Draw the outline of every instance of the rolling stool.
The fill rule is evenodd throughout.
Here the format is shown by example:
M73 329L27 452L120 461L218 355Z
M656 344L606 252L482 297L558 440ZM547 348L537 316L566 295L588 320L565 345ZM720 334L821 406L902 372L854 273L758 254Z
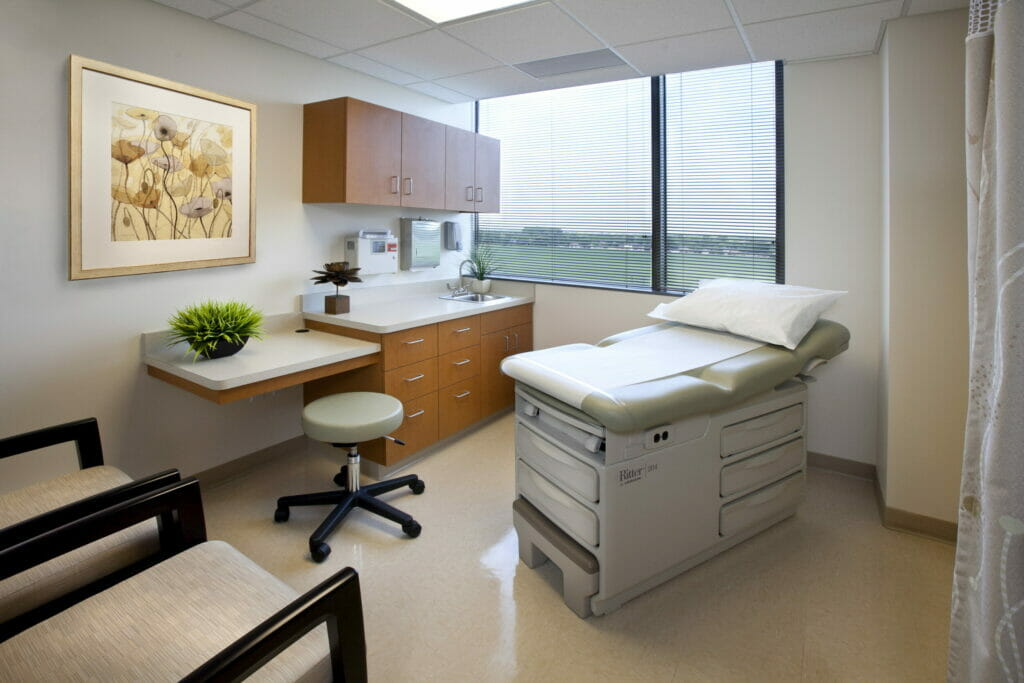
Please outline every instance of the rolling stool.
M278 499L274 518L277 523L289 520L289 507L334 504L334 508L309 539L310 552L314 561L321 562L332 552L326 540L354 507L359 507L400 524L404 533L413 538L420 534L421 526L409 515L379 500L376 496L408 485L414 494L422 494L426 485L415 475L408 475L360 487L360 457L356 444L381 437L403 444L387 434L400 426L404 417L402 403L392 396L371 392L351 392L331 395L313 401L304 408L302 418L304 432L310 438L330 443L335 447L348 449L348 460L333 480L344 490L287 496Z

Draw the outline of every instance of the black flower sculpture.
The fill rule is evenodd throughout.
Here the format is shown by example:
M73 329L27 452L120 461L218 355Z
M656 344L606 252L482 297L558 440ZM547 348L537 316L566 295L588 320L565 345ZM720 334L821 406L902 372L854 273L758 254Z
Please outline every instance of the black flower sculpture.
M330 283L336 286L336 296L338 292L338 288L346 286L350 282L361 282L361 280L357 275L359 268L349 268L349 262L334 262L324 264L324 270L313 270L318 276L310 279L319 284Z

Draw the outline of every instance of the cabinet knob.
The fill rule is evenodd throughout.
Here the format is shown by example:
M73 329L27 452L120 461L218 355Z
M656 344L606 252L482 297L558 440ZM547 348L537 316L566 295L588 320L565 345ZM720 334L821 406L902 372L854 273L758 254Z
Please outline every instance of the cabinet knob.
M398 194L399 189L398 185L399 185L399 176L391 176L391 191L390 189L391 194Z
M411 177L404 178L405 188L404 195L411 195L413 192L413 181Z
M519 336L518 332L514 333L513 334L513 350L517 351L519 347Z
M466 202L474 202L473 190L473 186L466 186Z
M506 353L510 351L510 339L508 335L504 335L505 347L504 349Z
M475 202L480 203L484 202L483 195L483 187L476 187L476 195Z

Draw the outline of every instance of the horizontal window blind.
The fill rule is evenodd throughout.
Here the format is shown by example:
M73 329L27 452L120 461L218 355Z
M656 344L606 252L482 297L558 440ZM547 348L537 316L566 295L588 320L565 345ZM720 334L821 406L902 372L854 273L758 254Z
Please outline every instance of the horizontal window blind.
M499 264L495 274L533 278L548 281L587 283L646 289L651 287L651 80L644 78L505 97L479 101L478 131L502 140L501 214L479 214L476 232L478 243L489 246Z
M665 287L670 290L691 290L703 279L728 276L776 282L776 201L776 90L774 61L664 76L665 106L666 270Z

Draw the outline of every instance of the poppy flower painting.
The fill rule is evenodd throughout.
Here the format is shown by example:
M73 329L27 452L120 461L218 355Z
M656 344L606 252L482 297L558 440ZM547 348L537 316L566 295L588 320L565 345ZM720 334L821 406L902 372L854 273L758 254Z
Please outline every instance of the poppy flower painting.
M256 105L124 68L73 55L69 59L70 96L69 103L70 175L69 276L72 280L250 263L255 262L254 189Z

